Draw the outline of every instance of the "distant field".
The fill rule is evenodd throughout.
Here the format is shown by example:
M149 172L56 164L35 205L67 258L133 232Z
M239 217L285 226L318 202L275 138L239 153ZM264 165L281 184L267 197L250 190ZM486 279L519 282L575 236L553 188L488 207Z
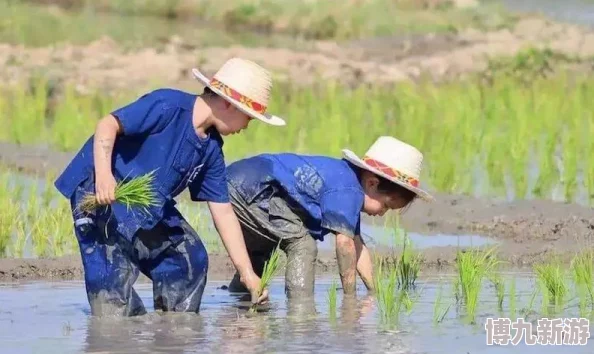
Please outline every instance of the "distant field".
M46 0L0 0L0 40L35 45L42 45L56 41L84 42L95 39L104 34L119 40L154 41L173 33L192 39L196 36L196 28L215 27L237 34L249 30L258 33L279 33L307 39L345 39L413 33L454 32L461 28L493 29L510 25L513 20L495 1L489 1L473 9L457 9L441 1L430 1L438 5L430 7L422 1L402 0L343 1L339 7L335 1L318 0L314 1L301 0L284 2L269 0L256 1L236 0L229 1L209 0L99 0L95 1L81 0L50 1ZM49 8L34 3L57 4L70 11L59 11L58 7ZM229 32L221 38L216 36L211 39L228 43ZM200 35L206 41L212 34L204 35L204 31Z

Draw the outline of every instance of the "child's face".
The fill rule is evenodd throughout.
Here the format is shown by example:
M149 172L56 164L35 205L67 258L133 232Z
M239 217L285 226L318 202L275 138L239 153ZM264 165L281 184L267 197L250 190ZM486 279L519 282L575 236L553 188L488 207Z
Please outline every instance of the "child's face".
M252 118L238 109L234 106L227 102L221 99L219 103L221 106L217 113L215 125L220 134L225 136L231 134L239 133L241 130L246 129L248 125Z
M364 179L365 200L364 201L363 212L372 216L383 216L387 211L400 209L406 206L407 202L400 194L396 192L388 194L384 192L380 192L377 188L379 184L379 180L375 177L371 177Z

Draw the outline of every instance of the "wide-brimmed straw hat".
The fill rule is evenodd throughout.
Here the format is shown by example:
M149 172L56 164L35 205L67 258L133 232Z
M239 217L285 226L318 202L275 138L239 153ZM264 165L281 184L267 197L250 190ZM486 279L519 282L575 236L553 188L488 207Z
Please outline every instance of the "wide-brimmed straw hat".
M377 139L372 146L368 149L363 158L359 158L355 153L347 149L342 150L344 159L359 167L369 171L403 187L413 192L426 201L430 201L434 198L427 192L420 188L420 177L423 155L419 150L414 147L395 138L387 136L382 136Z
M231 58L216 72L212 78L208 78L196 68L191 70L196 79L200 81L218 95L223 98L248 115L272 125L279 126L286 125L285 121L281 118L266 112L270 98L270 92L272 88L272 77L269 71L251 61L239 58Z

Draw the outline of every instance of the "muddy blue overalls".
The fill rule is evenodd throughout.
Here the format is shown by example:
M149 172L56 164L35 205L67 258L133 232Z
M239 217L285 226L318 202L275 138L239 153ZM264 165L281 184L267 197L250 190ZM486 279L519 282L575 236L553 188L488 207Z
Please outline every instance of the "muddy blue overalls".
M285 276L285 290L288 297L304 298L313 296L315 281L315 267L317 256L317 241L322 241L327 233L339 233L352 238L360 234L360 214L363 206L365 195L354 168L347 161L330 157L301 155L289 153L262 154L234 162L227 167L228 188L232 205L241 225L248 252L255 272L260 275L275 246L280 243L280 248L287 254L287 263ZM243 292L247 291L239 280L237 272L229 286L230 292Z
M87 294L93 315L138 315L147 312L133 287L140 271L153 281L154 308L166 311L185 311L198 312L207 277L208 261L206 250L199 237L176 208L174 198L188 187L192 201L229 202L225 179L225 165L222 150L223 140L215 129L209 130L207 139L196 135L192 122L193 106L197 95L170 89L160 89L147 94L130 104L111 113L121 121L123 133L117 137L113 151L112 171L116 180L129 179L156 170L154 186L158 201L157 205L145 211L127 207L117 202L108 207L103 206L94 213L86 214L76 210L76 206L85 193L94 191L93 136L88 140L55 182L57 189L70 200L73 213L75 234L78 240L84 269Z

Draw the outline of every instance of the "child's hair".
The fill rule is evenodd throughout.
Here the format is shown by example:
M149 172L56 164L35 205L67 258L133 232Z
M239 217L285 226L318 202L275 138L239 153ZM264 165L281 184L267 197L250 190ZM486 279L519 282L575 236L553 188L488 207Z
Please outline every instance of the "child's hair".
M205 87L201 96L204 97L212 97L216 96L216 93L212 91L209 87Z
M402 209L405 210L411 205L413 201L417 198L417 194L409 190L378 175L375 175L379 180L378 188L377 188L380 193L387 194L398 194L405 200L406 204ZM351 166L356 172L358 178L361 183L362 169L354 165L349 162Z

